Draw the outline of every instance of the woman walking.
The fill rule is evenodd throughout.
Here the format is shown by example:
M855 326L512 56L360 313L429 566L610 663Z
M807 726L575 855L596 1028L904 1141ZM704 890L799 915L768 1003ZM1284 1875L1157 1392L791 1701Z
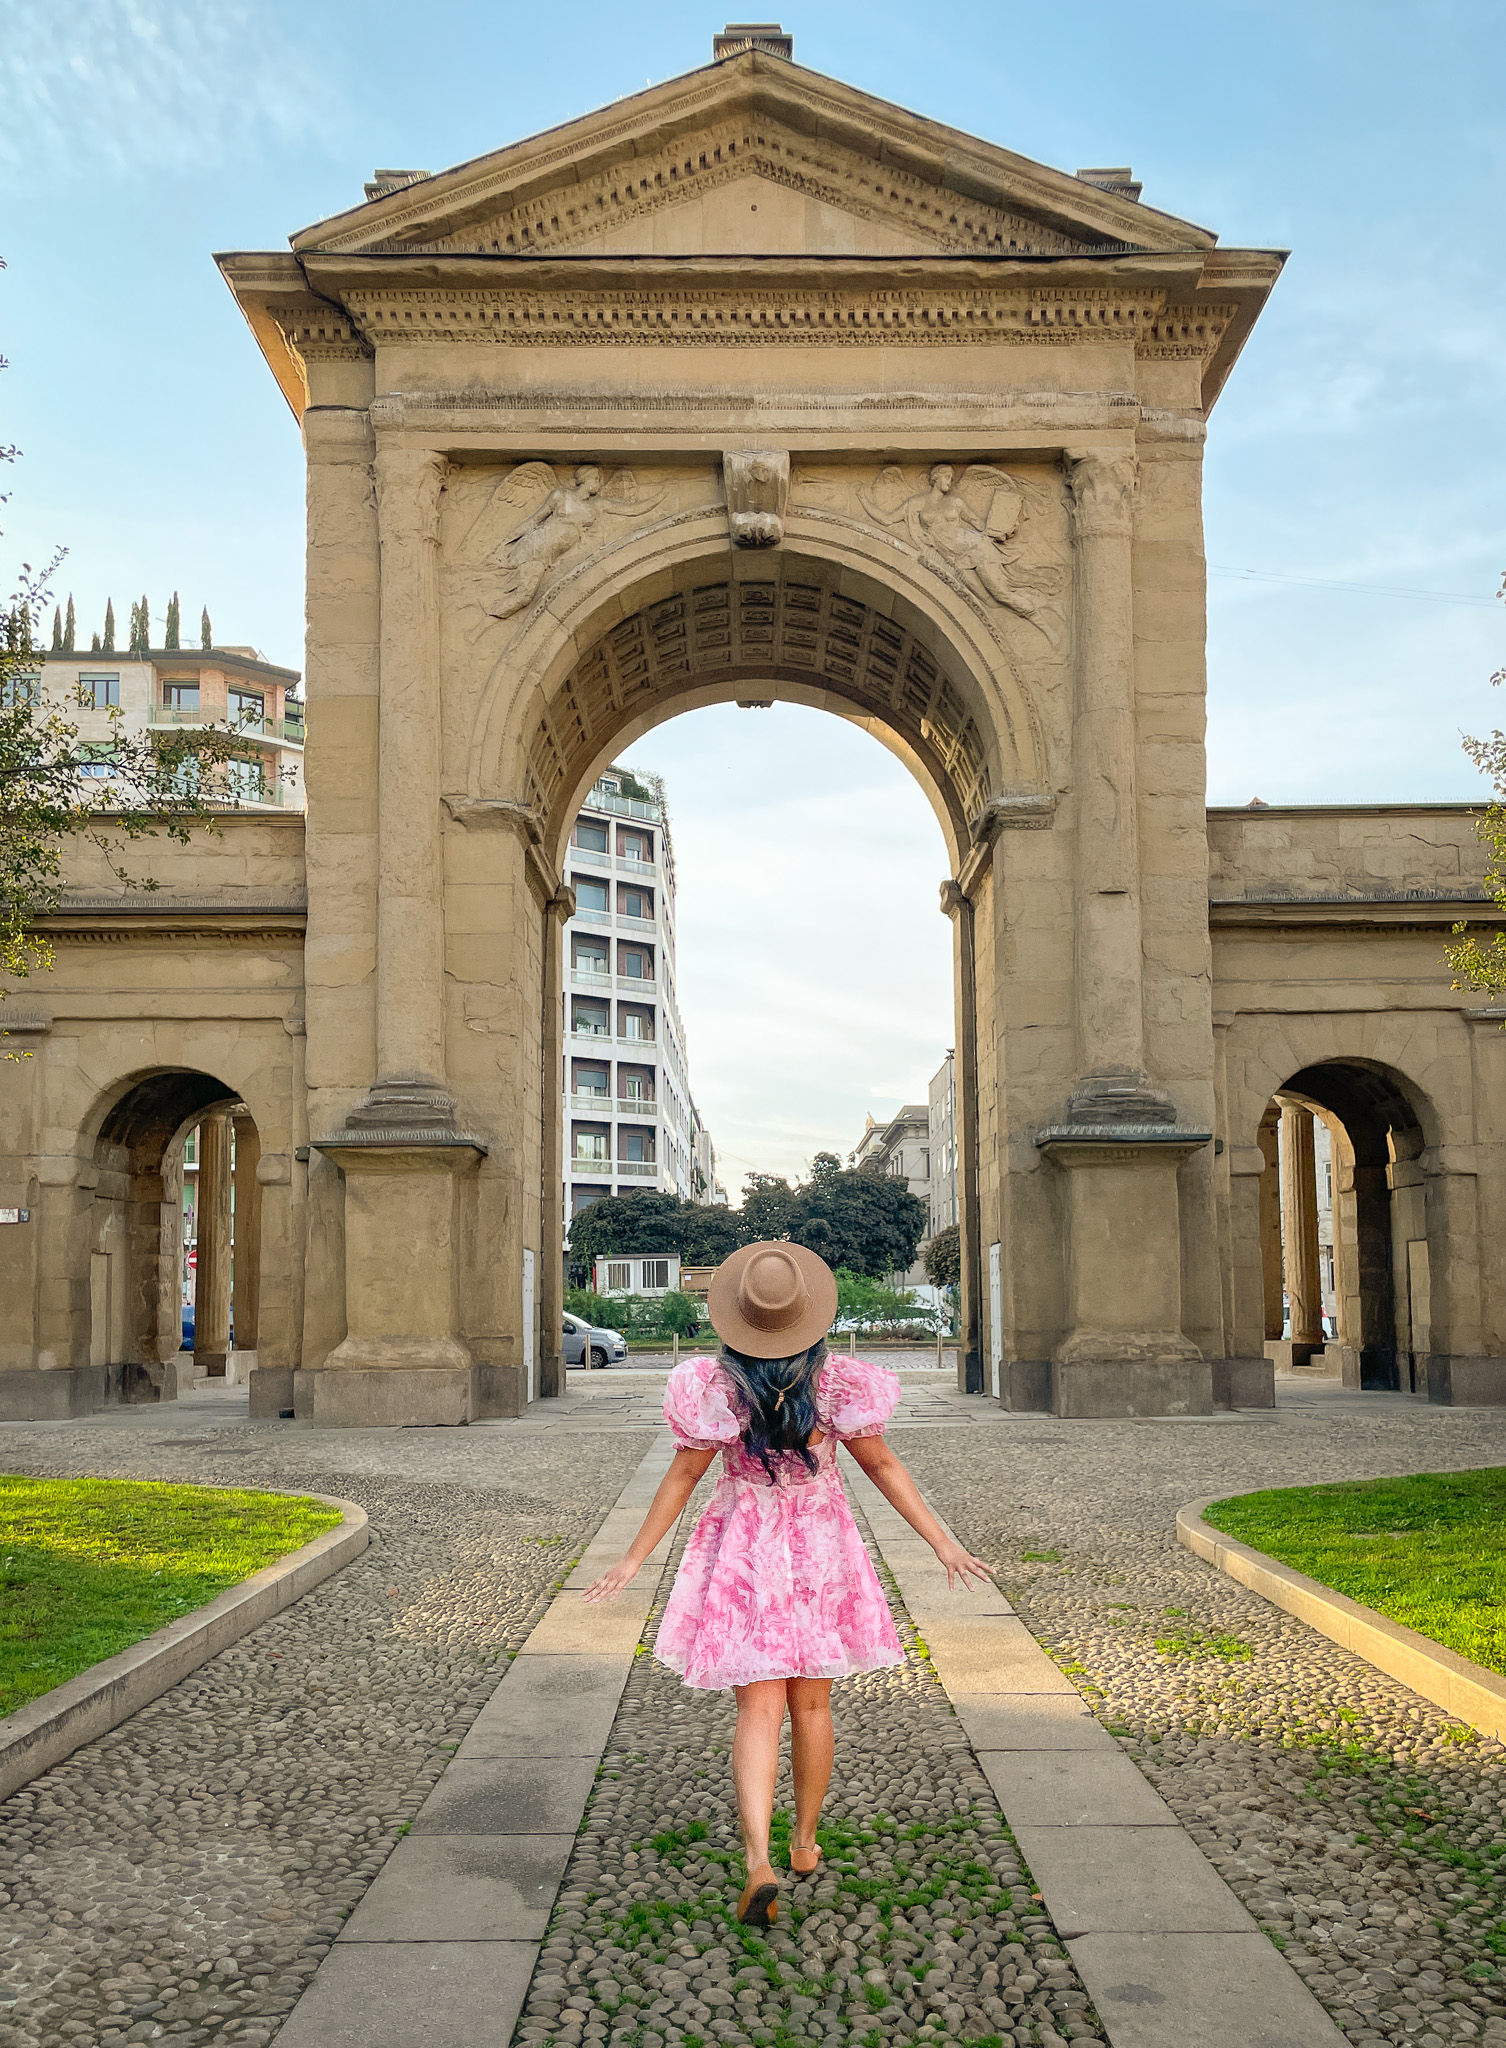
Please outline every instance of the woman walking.
M825 1340L838 1304L835 1278L819 1256L793 1243L761 1243L744 1247L719 1267L710 1291L709 1316L723 1346L720 1356L687 1358L670 1375L663 1406L678 1452L626 1557L586 1590L588 1602L618 1596L679 1516L716 1453L722 1453L723 1475L687 1546L659 1631L654 1654L693 1688L735 1690L738 1714L731 1758L747 1869L738 1919L759 1928L776 1919L779 1884L768 1849L781 1729L789 1713L796 1812L789 1864L797 1877L814 1873L821 1857L815 1834L834 1763L830 1692L834 1679L901 1663L903 1654L889 1610L843 1492L835 1455L839 1443L936 1553L952 1584L984 1577L988 1567L949 1538L928 1512L908 1472L882 1438L901 1391L895 1374L854 1357L828 1355Z

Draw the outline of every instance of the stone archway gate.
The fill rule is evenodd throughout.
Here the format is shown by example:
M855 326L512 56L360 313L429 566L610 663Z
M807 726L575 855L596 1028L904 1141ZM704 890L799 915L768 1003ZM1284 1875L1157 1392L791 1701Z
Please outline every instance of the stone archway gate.
M752 49L445 174L379 173L362 204L295 237L288 253L225 255L219 263L302 427L309 462L306 1035L301 1321L277 1353L264 1317L261 1402L336 1423L449 1421L508 1411L559 1388L561 964L568 824L600 765L636 735L696 704L788 698L861 722L908 763L938 814L951 865L940 894L956 933L966 1374L1010 1405L1076 1414L1179 1413L1271 1395L1244 1273L1255 1127L1214 1144L1232 1031L1216 1025L1203 736L1205 692L1201 472L1207 418L1282 264L1144 205L1128 172L1058 173ZM1459 895L1457 834L1439 851L1437 900Z

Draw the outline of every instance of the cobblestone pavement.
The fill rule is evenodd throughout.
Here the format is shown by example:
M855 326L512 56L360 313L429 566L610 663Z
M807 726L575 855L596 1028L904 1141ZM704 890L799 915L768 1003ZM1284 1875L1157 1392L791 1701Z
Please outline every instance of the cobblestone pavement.
M1186 1502L1269 1486L1506 1463L1506 1412L1438 1409L1404 1398L1283 1386L1276 1416L1202 1422L1066 1423L1035 1417L1012 1431L897 1430L892 1441L963 1541L997 1564L1000 1584L1353 2043L1442 2048L1475 2041L1506 2045L1506 1753L1193 1556L1175 1542L1174 1511Z
M357 1500L371 1516L372 1545L349 1566L116 1729L0 1804L0 2043L6 2048L81 2048L135 2041L267 2043L349 1912L419 1807L516 1647L652 1440L642 1428L522 1441L488 1430L333 1433L248 1423L232 1391L159 1411L128 1410L84 1423L0 1428L0 1463L9 1471L174 1479L325 1491Z
M840 2043L869 2048L909 2042L1103 2039L940 1685L916 1650L913 1632L891 1587L896 1617L910 1653L904 1666L841 1683L834 1690L838 1762L822 1831L827 1863L813 1880L786 1880L778 1923L765 1937L739 1927L733 1915L744 1876L730 1782L732 1695L692 1691L645 1653L637 1658L517 2033L519 2045L557 2041L564 2048L698 2048L698 2044ZM781 1778L776 1844L794 1807L786 1769ZM705 1485L686 1515L677 1555L709 1489Z

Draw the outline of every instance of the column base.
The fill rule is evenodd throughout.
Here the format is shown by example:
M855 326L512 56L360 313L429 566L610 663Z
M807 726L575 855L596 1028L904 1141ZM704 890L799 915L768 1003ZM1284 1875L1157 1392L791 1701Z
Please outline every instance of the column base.
M92 1365L57 1369L25 1368L0 1372L0 1422L18 1422L68 1420L88 1415L110 1404L110 1368Z
M295 1372L293 1367L256 1366L248 1376L249 1410L251 1419L291 1419L295 1408L294 1390Z
M1430 1405L1506 1405L1506 1357L1456 1356L1432 1354L1418 1361L1421 1367L1419 1392L1424 1386Z
M1218 1410L1254 1409L1270 1409L1275 1407L1274 1368L1268 1357L1256 1358L1230 1358L1212 1361L1214 1408Z
M1166 1359L1052 1361L1051 1368L1051 1413L1064 1418L1206 1415L1213 1413L1213 1367L1206 1360Z
M1052 1365L1048 1359L1031 1360L1002 1360L1000 1368L1000 1406L1008 1412L1021 1413L1050 1412L1052 1407Z
M298 1370L292 1379L292 1406L298 1419L329 1428L452 1427L520 1415L526 1394L521 1366L468 1364L454 1367L412 1368L399 1366ZM256 1381L268 1376L264 1368L253 1381L253 1413L258 1413ZM269 1387L263 1396L269 1405L275 1390ZM281 1384L274 1393L281 1403Z
M1330 1363L1326 1354L1331 1350L1337 1351L1337 1347L1329 1347L1321 1343L1284 1339L1266 1340L1264 1347L1264 1355L1274 1369L1284 1374L1314 1368L1322 1375L1338 1376L1339 1370L1337 1362Z

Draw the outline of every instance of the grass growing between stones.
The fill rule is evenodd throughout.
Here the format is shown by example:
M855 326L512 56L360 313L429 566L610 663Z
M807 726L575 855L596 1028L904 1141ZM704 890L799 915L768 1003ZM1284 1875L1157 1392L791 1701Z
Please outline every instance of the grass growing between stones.
M5 1715L178 1618L340 1522L339 1511L310 1498L162 1483L0 1476L0 1715Z
M1217 1502L1203 1512L1214 1527L1492 1670L1506 1673L1506 1469L1495 1468L1257 1492Z

